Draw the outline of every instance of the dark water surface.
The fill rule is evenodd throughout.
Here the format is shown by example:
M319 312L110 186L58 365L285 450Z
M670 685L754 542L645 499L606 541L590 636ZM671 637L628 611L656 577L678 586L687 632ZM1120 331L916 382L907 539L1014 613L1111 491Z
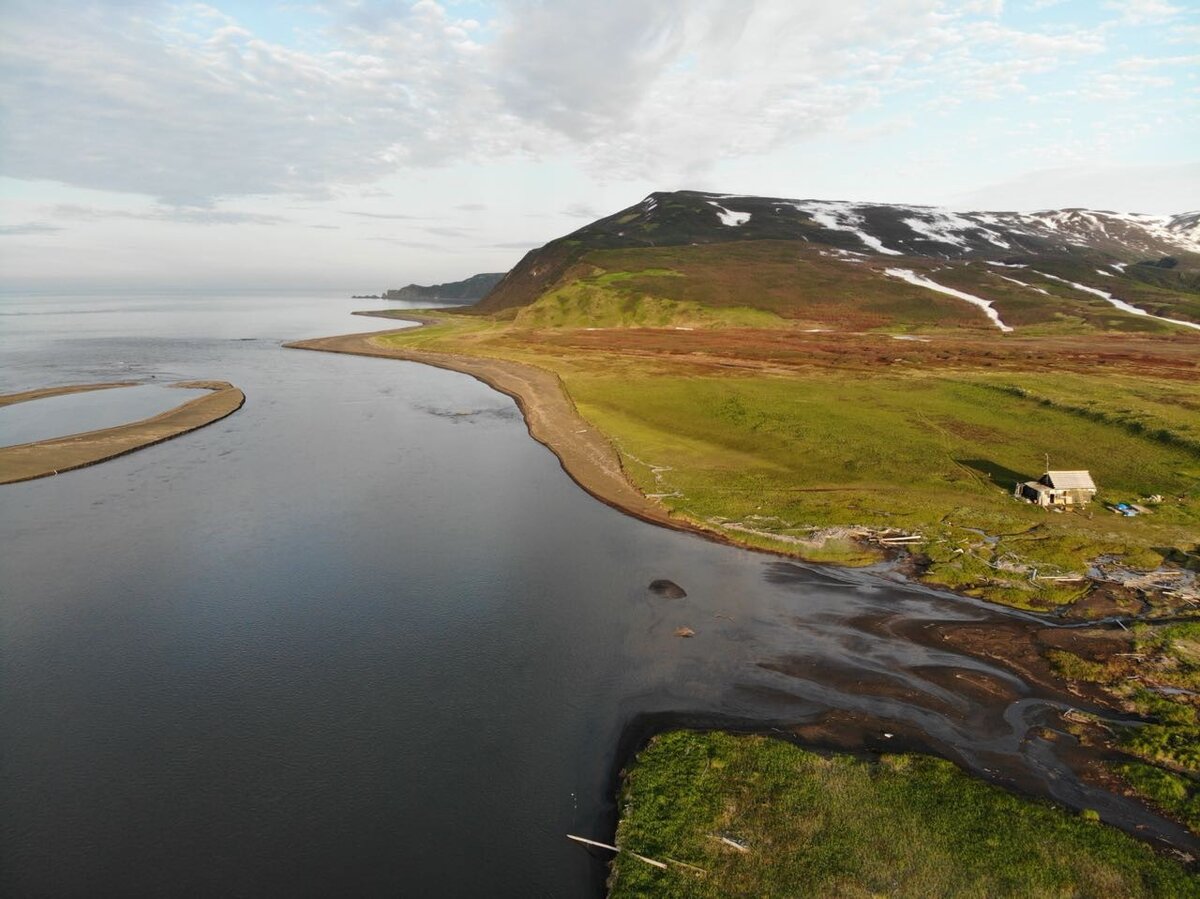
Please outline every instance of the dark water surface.
M900 623L1001 619L1005 613L864 574L811 569L646 525L590 499L528 435L512 402L468 377L412 364L280 349L280 340L388 326L345 315L353 305L329 297L8 300L3 306L4 391L89 380L211 378L232 381L248 395L244 409L212 426L114 461L47 479L0 488L0 810L0 894L8 896L593 896L602 893L604 865L563 835L611 836L613 772L630 735L679 714L703 721L801 722L840 708L879 718L962 764L1134 823L1132 806L1081 786L1031 730L1054 703L995 666L909 640ZM1001 683L1010 698L988 704L954 686L953 672ZM655 578L671 578L688 590L686 599L667 600L646 590ZM696 629L692 640L672 636L681 624Z

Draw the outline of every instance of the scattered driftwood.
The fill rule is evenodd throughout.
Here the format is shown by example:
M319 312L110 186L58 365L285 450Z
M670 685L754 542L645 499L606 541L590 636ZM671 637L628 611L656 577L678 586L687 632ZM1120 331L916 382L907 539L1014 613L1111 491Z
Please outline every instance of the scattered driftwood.
M877 539L879 543L886 545L901 545L917 543L924 540L923 536L918 534L912 535L879 536Z
M663 856L669 863L704 874L708 873L707 869L694 865L669 857Z
M666 579L656 579L651 582L648 589L652 592L665 598L672 599L679 599L687 596L686 591L673 581Z
M689 638L695 636L695 631L689 627L685 626L681 626L674 631L675 636L683 638Z
M631 851L622 849L614 845L607 844L567 833L568 838L574 841L591 846L605 849L616 853L625 852L643 862L657 868L664 870L668 870L668 864L647 857Z
M718 834L710 834L708 838L716 840L742 853L748 853L750 850L748 846L727 836Z

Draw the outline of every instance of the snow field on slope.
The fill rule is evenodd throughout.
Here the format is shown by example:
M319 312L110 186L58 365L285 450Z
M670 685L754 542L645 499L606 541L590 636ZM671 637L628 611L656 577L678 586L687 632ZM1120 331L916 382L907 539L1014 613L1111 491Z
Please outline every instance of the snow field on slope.
M1012 332L1013 328L1003 323L990 301L941 285L910 270L894 268L887 268L885 274L905 281L909 283L964 300L982 309L997 327L1004 332Z

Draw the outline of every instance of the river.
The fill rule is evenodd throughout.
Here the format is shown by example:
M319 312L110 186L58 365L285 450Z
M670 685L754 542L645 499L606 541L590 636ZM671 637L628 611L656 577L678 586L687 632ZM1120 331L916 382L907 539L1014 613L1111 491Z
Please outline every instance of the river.
M671 722L738 722L756 727L822 721L831 711L859 716L872 744L928 748L1003 782L1093 808L1131 828L1139 822L1181 846L1190 839L1124 800L1084 787L1033 729L1059 701L991 663L910 638L924 623L1010 621L1021 616L866 573L805 567L641 523L588 497L527 434L514 403L467 376L415 364L282 349L283 341L394 325L348 315L365 303L320 295L7 296L0 301L3 392L86 381L222 379L245 390L245 407L208 428L90 468L0 489L0 721L0 894L12 896L597 896L603 894L604 858L566 840L565 833L611 837L617 767L642 736ZM656 577L676 580L689 595L673 601L647 591ZM984 692L957 687L951 674L995 686Z

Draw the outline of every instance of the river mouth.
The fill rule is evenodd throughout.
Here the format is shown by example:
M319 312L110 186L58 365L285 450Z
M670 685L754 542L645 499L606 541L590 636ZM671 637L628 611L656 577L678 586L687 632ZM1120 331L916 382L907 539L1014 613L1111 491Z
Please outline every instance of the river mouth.
M1083 745L1067 731L1063 714L1088 713L1109 724L1135 723L1137 719L1106 709L1098 694L1069 693L1043 657L1047 648L1075 650L1118 638L1103 627L1085 629L911 585L899 589L871 575L774 561L764 575L768 581L800 588L842 589L847 600L840 606L825 603L766 626L787 633L754 635L760 648L790 646L761 656L756 664L769 680L743 677L728 687L738 698L716 709L638 713L622 733L613 775L614 791L622 769L656 732L677 728L764 733L819 751L867 754L918 752L941 756L982 778L1023 795L1056 801L1076 809L1094 809L1109 823L1161 847L1196 856L1200 841L1184 828L1148 810L1143 804L1105 789L1113 781L1100 766L1112 753Z
M17 372L26 383L116 381L115 358L140 375L193 379L218 371L253 398L239 413L198 431L104 464L0 490L2 560L0 710L6 732L0 779L0 892L5 894L599 896L604 867L564 835L612 833L616 773L647 730L685 723L780 727L807 744L852 750L927 749L1034 794L1077 789L1073 757L1036 733L1068 698L1029 670L1008 671L981 642L958 646L956 634L1046 626L1038 619L861 572L800 566L636 521L586 496L527 434L512 402L466 376L409 363L281 350L301 313L309 333L336 333L324 309L286 298L244 306L253 328L223 320L217 337L188 337L131 310L130 335L115 322L86 340L51 334L22 344ZM660 578L680 585L687 597L668 599L648 590Z

